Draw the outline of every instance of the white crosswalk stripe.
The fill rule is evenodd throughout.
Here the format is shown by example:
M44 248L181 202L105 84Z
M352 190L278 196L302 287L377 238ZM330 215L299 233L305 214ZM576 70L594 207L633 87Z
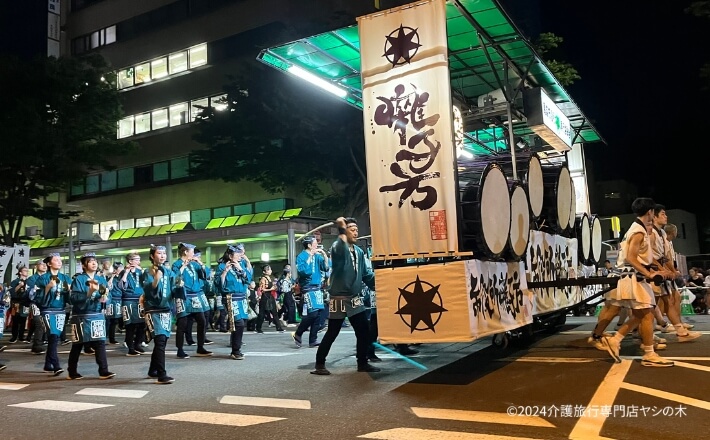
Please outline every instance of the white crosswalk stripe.
M432 408L410 407L416 417L446 420L453 420L471 422L505 424L520 426L551 427L554 428L555 426L543 418L535 416L523 416L511 415L504 413L447 409Z
M140 390L120 389L110 388L85 388L75 393L75 394L80 395L99 396L110 397L133 398L141 398L148 394L148 391Z
M19 390L26 387L30 385L30 384L9 383L0 382L0 390Z
M302 409L311 409L311 401L305 400L284 399L244 396L235 396L225 395L219 402L223 404L242 405L248 406L271 407L279 408Z
M32 409L36 409L56 411L67 412L75 412L101 408L115 406L108 404L101 404L78 402L51 400L42 400L40 401L28 402L8 405L8 406Z
M151 417L151 419L175 421L199 423L232 426L247 426L284 420L284 418L250 415L223 413L195 411L190 411Z
M440 440L536 440L536 439L524 437L516 437L486 434L454 431L435 430L412 428L395 428L387 430L370 433L359 436L359 438L364 438L386 440L429 440L433 439Z

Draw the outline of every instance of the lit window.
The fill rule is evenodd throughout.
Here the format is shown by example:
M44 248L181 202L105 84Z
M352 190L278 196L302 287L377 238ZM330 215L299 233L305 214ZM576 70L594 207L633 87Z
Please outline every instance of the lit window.
M98 31L91 33L90 40L90 48L93 49L99 47L100 43L99 31Z
M210 105L217 111L222 111L228 108L227 99L227 95L225 94L221 94L223 95L217 95L210 98Z
M190 222L190 211L182 211L180 212L175 212L171 214L170 215L170 223Z
M128 219L120 220L119 223L119 227L121 230L133 228L135 227L135 220L131 218L132 219Z
M168 114L168 108L161 108L163 109L154 110L152 113L152 129L155 130L167 127L169 125Z
M105 30L105 43L103 44L110 44L115 42L116 40L116 27L114 24L113 26L107 27Z
M117 81L118 89L121 89L133 86L134 84L133 80L134 78L134 68L130 68L119 71L117 77Z
M150 63L144 63L136 66L135 69L135 84L138 84L151 81L150 72Z
M158 226L165 225L170 223L170 216L168 215L162 215L158 216L154 216L153 219L153 224L154 226Z
M175 126L187 123L188 109L188 103L181 103L169 107L170 121L170 126Z
M134 117L132 116L119 120L118 138L123 138L131 136L134 134Z
M150 113L143 113L135 116L135 134L138 134L150 131L151 127L150 120Z
M102 239L107 240L111 234L111 230L117 230L119 227L118 221L114 220L103 222L100 223L100 231L99 233Z
M155 80L156 79L162 78L168 75L168 70L167 59L164 57L151 61L150 66L151 64L151 78Z
M207 45L204 43L193 47L189 49L190 68L194 68L203 65L207 63Z
M147 218L137 218L135 222L135 227L137 228L149 226L152 226L151 222L152 222L151 216Z
M194 100L190 102L191 112L191 121L194 121L201 112L205 108L209 106L208 98L204 98L200 99Z
M188 64L187 60L188 56L186 51L175 53L169 56L169 70L170 74L172 74L184 71L188 69Z

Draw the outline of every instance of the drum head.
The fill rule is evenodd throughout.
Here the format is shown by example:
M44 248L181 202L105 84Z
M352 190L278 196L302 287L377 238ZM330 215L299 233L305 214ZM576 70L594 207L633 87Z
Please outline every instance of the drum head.
M591 252L591 228L588 215L586 213L576 217L575 228L575 234L579 242L578 245L580 261L585 265L589 261Z
M484 243L486 247L493 256L499 256L504 250L508 239L510 224L511 207L507 179L504 173L500 167L496 166L487 169L484 173L481 180L481 221Z
M540 160L537 155L533 154L530 158L529 165L525 175L524 182L528 195L532 219L535 220L541 215L543 207L544 191L544 186L542 169Z
M568 168L563 166L559 171L559 172L556 190L557 192L557 225L560 233L567 229L569 225L570 206L572 198L572 193L571 180Z
M528 197L524 187L518 183L514 183L511 189L510 201L511 207L511 219L508 246L510 256L514 259L519 259L523 257L527 249L530 233L530 213Z
M574 236L574 231L576 216L576 195L574 181L570 178L571 193L570 212L568 228L567 228L571 235Z
M591 223L591 245L590 264L596 264L600 261L601 257L602 249L602 235L601 222L597 216L593 216L590 221Z

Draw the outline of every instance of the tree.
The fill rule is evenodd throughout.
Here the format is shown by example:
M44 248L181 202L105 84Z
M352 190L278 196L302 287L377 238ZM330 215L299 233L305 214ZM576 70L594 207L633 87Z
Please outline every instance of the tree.
M11 86L3 88L3 104L0 108L0 138L2 142L2 160L0 164L0 225L3 243L10 245L19 241L24 217L34 217L40 219L67 218L78 213L42 206L42 199L55 192L65 190L68 184L86 175L87 171L111 168L105 158L125 151L131 145L117 140L116 130L121 114L118 91L109 67L98 54L80 58L38 58L29 62L13 57L0 58L0 83Z
M247 67L238 78L230 78L231 82L225 89L227 93L227 110L221 111L211 108L204 109L198 119L198 133L193 138L207 147L191 153L192 173L199 178L237 182L243 179L255 182L271 194L282 192L288 187L298 188L315 203L311 208L324 215L336 214L361 215L367 211L367 187L366 183L362 113L304 81L259 65Z
M560 44L564 41L563 38L558 36L553 33L541 33L535 41L533 45L538 54L546 60L545 62L552 73L560 82L564 87L572 84L577 80L582 79L578 72L570 63L563 61L559 61L551 57L555 49L559 48Z

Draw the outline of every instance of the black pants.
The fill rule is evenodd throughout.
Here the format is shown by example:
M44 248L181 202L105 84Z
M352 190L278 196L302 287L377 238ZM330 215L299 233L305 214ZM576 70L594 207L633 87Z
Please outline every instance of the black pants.
M14 315L12 320L11 339L12 341L19 340L24 340L25 330L27 317L22 317L17 314Z
M45 357L45 364L44 366L45 370L56 370L61 368L59 359L57 351L59 336L47 332L47 338L48 342L47 349Z
M32 319L32 324L34 327L34 331L32 339L32 351L38 353L44 351L43 345L42 343L45 336L44 326L40 315L34 316L33 314Z
M256 332L262 332L262 326L266 315L269 315L273 321L276 327L277 331L283 331L280 321L277 316L276 310L263 310L266 308L261 306L265 303L261 302L258 315L256 319Z
M108 367L105 343L105 341L92 341L94 342L78 343L73 343L69 356L68 363L68 372L70 376L77 374L77 367L81 352L88 347L94 350L95 361L99 368L98 371L100 375L108 374Z
M236 354L241 353L240 348L241 350L242 343L245 324L244 319L235 319L235 331L232 331L230 336L231 354Z
M296 302L294 297L293 292L288 292L284 294L283 316L285 321L289 324L296 324Z
M183 349L185 339L189 326L189 321L191 319L197 322L197 346L198 351L204 350L203 349L205 338L205 317L203 312L197 312L181 317L177 319L176 344L178 351L182 351ZM189 339L192 339L190 334Z
M377 313L370 313L369 326L369 333L370 345L368 346L368 350L367 354L369 358L375 355L375 348L374 344L378 338L378 330Z
M133 324L126 324L126 343L129 350L134 350L142 348L141 345L145 338L145 323L135 323Z
M165 367L165 350L168 338L164 335L157 335L153 338L154 348L152 352L150 365L149 366L149 375L154 372L159 379L167 375Z
M215 325L218 329L221 332L225 332L228 330L226 326L226 315L227 311L224 309L218 309L217 311L218 315L216 319Z
M367 365L367 347L371 345L369 337L368 321L364 311L348 318L356 336L356 355L358 366ZM319 346L316 355L316 365L324 365L328 354L333 343L337 337L341 329L344 319L335 319L329 318L328 323L328 329Z
M107 319L108 329L108 338L110 343L115 343L117 342L116 337L116 329L121 321L122 321L122 318L109 318Z
M313 310L303 317L295 333L299 338L310 326L309 341L309 346L317 342L317 338L318 330L320 330L319 323L320 325L320 314L323 312L320 309Z

